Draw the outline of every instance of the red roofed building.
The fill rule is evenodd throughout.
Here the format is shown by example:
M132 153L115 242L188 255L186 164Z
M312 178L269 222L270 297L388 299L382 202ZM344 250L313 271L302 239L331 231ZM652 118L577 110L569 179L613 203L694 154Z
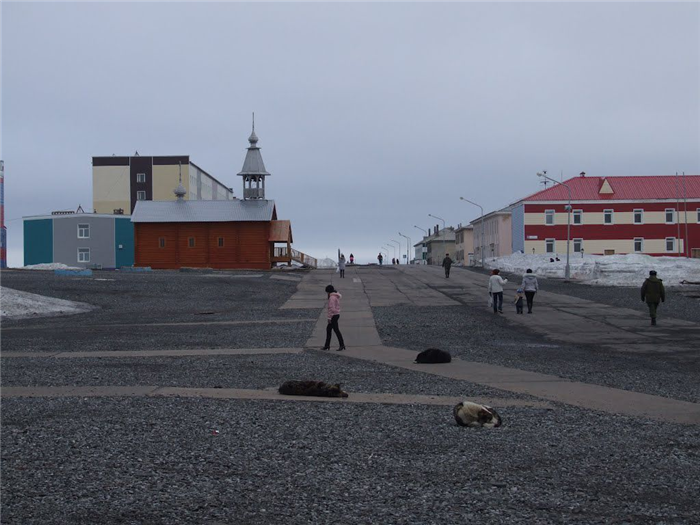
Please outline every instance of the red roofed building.
M571 191L571 252L584 252L590 254L616 254L639 253L654 255L700 257L700 175L674 176L589 177L582 175L533 194L515 204L512 213L513 252L565 254L567 235L567 205Z

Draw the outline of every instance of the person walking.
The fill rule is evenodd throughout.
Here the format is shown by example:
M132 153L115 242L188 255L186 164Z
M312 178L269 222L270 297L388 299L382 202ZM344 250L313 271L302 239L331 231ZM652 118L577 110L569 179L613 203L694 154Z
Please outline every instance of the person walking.
M349 261L350 265L353 265L354 263L354 255L351 253L349 257Z
M383 257L381 253L382 252L380 252L377 257L378 262L380 266L382 265L383 261Z
M641 288L641 300L647 303L651 319L651 325L656 326L657 309L659 305L659 302L665 302L665 292L662 280L657 277L657 272L653 270L649 272L649 277L644 282Z
M338 264L339 271L340 275L340 278L345 278L345 274L346 262L345 257L342 253L341 255Z
M444 267L445 275L446 278L449 278L451 266L453 263L452 259L450 258L448 252L443 260L442 265Z
M330 344L333 330L338 338L339 346L338 351L345 350L344 340L339 329L340 303L342 296L332 285L328 285L325 289L328 296L327 315L326 339L323 350L330 350Z
M519 314L523 314L523 302L524 297L523 290L522 288L518 288L516 292L514 303L516 307L516 313Z
M536 276L533 274L532 269L527 269L522 281L521 287L525 294L528 311L528 315L532 313L534 297L538 290L538 282Z
M499 313L503 313L502 307L503 299L503 285L508 282L507 279L503 279L499 274L501 270L494 269L489 279L488 290L490 296L492 297L494 314Z

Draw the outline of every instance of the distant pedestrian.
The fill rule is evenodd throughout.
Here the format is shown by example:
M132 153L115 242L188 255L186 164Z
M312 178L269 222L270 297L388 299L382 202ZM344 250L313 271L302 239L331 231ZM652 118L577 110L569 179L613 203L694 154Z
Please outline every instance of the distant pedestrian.
M345 257L342 253L341 255L338 264L339 271L340 275L340 278L345 278L345 274L346 262Z
M338 338L339 346L338 351L345 350L344 340L339 329L340 305L340 300L342 297L332 285L328 285L325 289L328 296L327 315L328 323L326 329L326 339L323 350L329 350L332 334L333 330Z
M538 290L538 282L536 276L532 273L532 269L527 269L522 281L521 287L525 294L528 309L528 313L531 314L532 312L534 297Z
M396 263L395 258L392 258L392 265L395 265Z
M649 272L649 277L646 279L641 288L641 300L647 303L651 319L651 325L656 325L657 309L659 302L665 302L665 290L661 279L657 278L657 272L653 270Z
M516 313L519 314L523 314L523 309L524 295L523 290L522 288L518 288L516 292L514 303L516 307Z
M377 257L378 262L380 266L382 265L383 261L383 257L381 253L379 253Z
M351 253L349 257L349 262L352 266L354 263L354 255Z
M497 269L494 269L489 279L488 290L490 296L492 297L494 314L499 313L503 313L502 307L503 299L503 285L508 282L507 279L503 279L499 274L501 272Z
M449 254L446 254L445 258L443 259L442 266L444 267L445 275L446 278L449 278L451 266L453 263L452 259L449 256Z

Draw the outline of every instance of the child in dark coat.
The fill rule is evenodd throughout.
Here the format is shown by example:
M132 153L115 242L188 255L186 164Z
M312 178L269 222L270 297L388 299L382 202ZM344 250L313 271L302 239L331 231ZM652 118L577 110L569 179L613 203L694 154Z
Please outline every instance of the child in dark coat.
M523 307L524 295L523 290L522 288L518 288L516 292L515 300L514 301L516 308L516 313L519 314L523 314Z

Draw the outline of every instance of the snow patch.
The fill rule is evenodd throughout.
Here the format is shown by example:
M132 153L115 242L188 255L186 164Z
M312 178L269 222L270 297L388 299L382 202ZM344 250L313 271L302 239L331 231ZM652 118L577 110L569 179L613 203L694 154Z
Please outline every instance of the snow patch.
M63 315L71 315L86 312L96 308L90 304L59 299L16 290L4 287L0 287L0 312L3 319L19 319L31 317L39 317Z
M640 254L612 255L605 256L597 255L582 255L575 252L570 259L570 271L571 279L593 285L606 286L640 286L651 270L656 270L660 279L668 286L679 286L682 281L700 281L700 259L691 259L676 257L656 257ZM494 259L487 259L484 264L488 268L497 268L505 272L524 274L527 269L531 269L535 275L548 278L565 278L566 256L547 254L530 254L516 253L511 255ZM559 261L550 262L550 258L560 257Z
M68 265L61 263L42 263L40 264L30 265L22 267L22 269L33 270L58 270L56 269L65 270L83 270L86 268L68 266Z

